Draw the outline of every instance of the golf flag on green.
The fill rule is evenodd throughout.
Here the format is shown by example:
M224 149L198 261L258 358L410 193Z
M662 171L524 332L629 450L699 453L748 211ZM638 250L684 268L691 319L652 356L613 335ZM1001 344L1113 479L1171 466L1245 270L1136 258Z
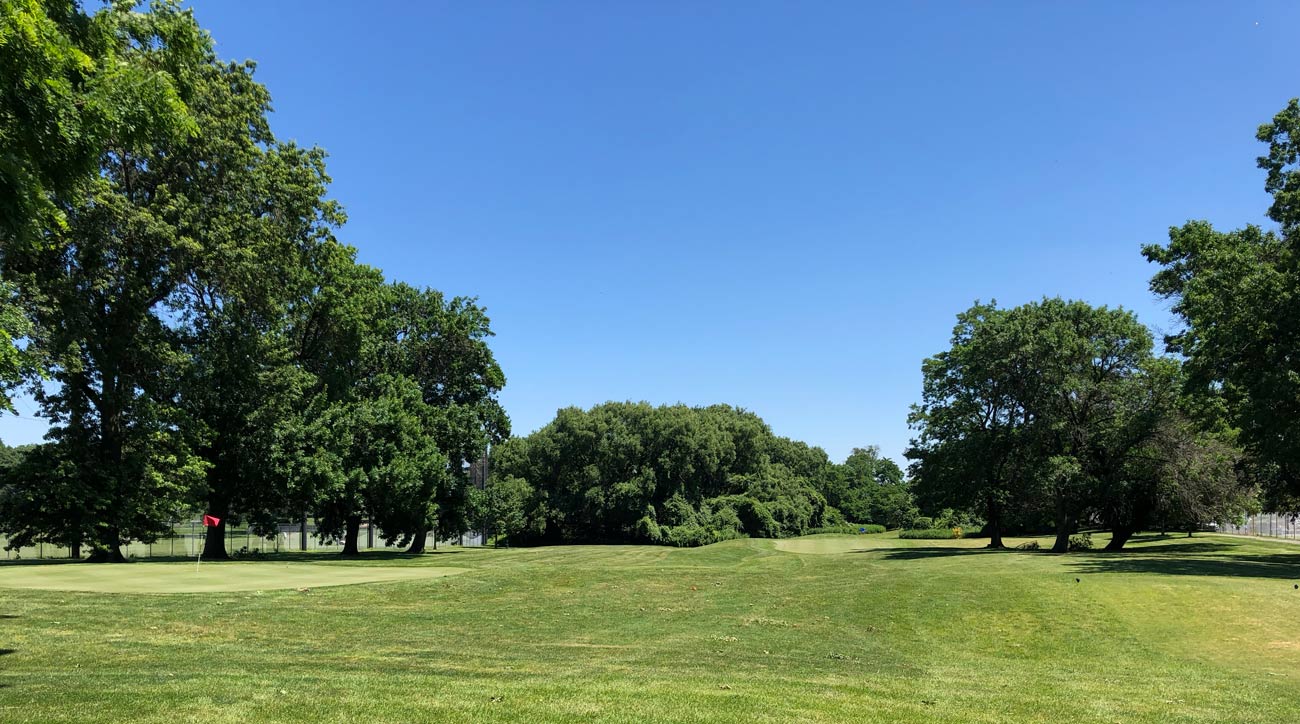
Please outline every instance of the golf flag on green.
M217 527L220 523L220 519L212 515L204 514L202 517L202 523L206 528ZM198 551L196 557L196 572L201 562L202 543L200 543L196 546Z

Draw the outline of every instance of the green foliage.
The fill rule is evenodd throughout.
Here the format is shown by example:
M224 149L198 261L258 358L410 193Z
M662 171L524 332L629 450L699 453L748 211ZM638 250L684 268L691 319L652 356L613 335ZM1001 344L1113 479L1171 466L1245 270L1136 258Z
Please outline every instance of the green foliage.
M876 524L858 524L846 523L841 525L825 526L810 529L805 533L806 535L827 534L876 534L887 532L885 526Z
M877 447L855 448L843 464L832 467L823 490L828 503L850 519L894 527L901 527L907 524L916 511L910 486L904 479L902 471L893 461L881 456Z
M61 228L66 222L64 204L78 195L93 180L100 157L111 148L122 150L198 132L188 111L185 84L195 59L204 53L209 42L188 13L173 2L159 2L147 13L132 12L128 3L112 3L90 16L71 0L0 0L0 145L0 241L31 243L47 228Z
M1052 519L1058 531L1056 550L1065 551L1069 534L1081 521L1097 519L1116 532L1111 546L1121 547L1129 534L1153 523L1159 510L1181 496L1207 501L1209 497L1191 490L1213 490L1219 499L1236 501L1249 498L1250 490L1230 469L1231 438L1205 427L1182 394L1182 372L1177 361L1153 357L1151 334L1128 312L1052 298L1006 310L980 303L959 317L952 349L925 362L924 403L913 411L912 422L921 432L909 451L918 495L929 509L979 510L993 536L992 545L1001 545L1001 530L1010 522ZM937 523L974 527L978 520L946 512Z
M952 539L958 539L962 537L962 531L958 528L930 528L926 529L910 529L899 531L899 538L904 539L939 540Z
M1093 542L1091 533L1087 532L1082 533L1070 537L1068 543L1068 551L1085 551L1093 549Z
M775 436L757 416L726 406L699 408L610 402L588 410L563 409L552 423L526 438L511 439L493 450L493 474L523 479L535 492L521 539L536 542L649 542L680 546L706 544L740 536L775 537L802 535L810 529L842 523L843 518L820 490L835 470L821 450Z
M1300 347L1300 329L1290 321L1300 317L1300 258L1296 251L1300 233L1300 171L1296 170L1300 141L1300 102L1294 99L1268 123L1261 126L1256 138L1268 145L1268 153L1256 160L1266 174L1265 190L1273 196L1268 216L1281 226L1277 233L1251 225L1227 232L1214 229L1207 221L1193 221L1170 229L1167 244L1144 246L1144 257L1162 267L1151 279L1151 290L1172 302L1172 309L1185 326L1164 339L1169 350L1187 357L1187 388L1207 408L1221 411L1230 425L1240 431L1239 442L1249 455L1242 466L1266 486L1276 506L1300 492Z
M265 531L275 520L315 512L327 532L354 531L357 514L371 515L392 539L418 538L434 524L448 532L469 526L467 464L509 434L509 421L495 398L506 380L487 346L488 318L476 301L384 282L382 273L355 262L355 251L332 238L345 215L330 199L323 151L278 141L269 128L270 93L253 79L254 64L219 62L209 36L175 2L160 1L141 13L120 2L87 16L71 1L0 0L0 212L0 409L9 409L9 389L44 372L50 383L33 387L43 414L51 420L51 461L6 485L8 527L33 540L83 540L112 560L125 540L149 540L197 509Z
M482 492L479 504L481 519L486 522L489 533L496 538L498 545L503 541L507 541L524 533L527 523L527 512L534 495L534 490L525 480L511 476L497 476L489 478ZM658 537L659 533L657 528L644 533L651 539ZM653 519L649 524L654 525Z

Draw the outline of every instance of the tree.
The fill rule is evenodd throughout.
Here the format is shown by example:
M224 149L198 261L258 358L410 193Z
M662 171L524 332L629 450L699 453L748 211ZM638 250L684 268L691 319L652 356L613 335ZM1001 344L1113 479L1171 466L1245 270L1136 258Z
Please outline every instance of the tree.
M1204 397L1222 397L1233 425L1241 430L1241 442L1259 470L1267 472L1269 493L1276 499L1300 493L1300 321L1300 269L1295 240L1253 226L1222 233L1200 220L1170 230L1167 246L1149 245L1143 251L1148 260L1164 267L1152 277L1151 288L1158 295L1173 300L1173 311L1184 322L1184 329L1164 338L1168 350L1186 357L1189 393Z
M828 504L838 509L850 521L861 523L873 523L895 528L908 525L916 512L910 488L897 464L881 456L877 447L872 446L865 448L855 448L843 464L835 466L832 485L824 491Z
M0 274L18 287L32 327L27 348L47 365L55 388L36 387L36 399L53 425L50 436L81 478L73 487L83 494L84 532L100 560L123 560L118 546L127 539L151 540L169 531L206 464L192 453L202 432L176 404L186 364L175 321L185 313L178 289L202 247L185 232L200 222L202 203L178 193L205 171L186 151L193 138L186 134L136 132L154 123L134 117L142 113L151 120L164 112L150 105L132 106L132 97L111 94L94 102L122 102L116 122L103 126L94 145L100 170L78 186L78 194L65 197L47 193L58 212L58 224L46 224L39 234L17 234L5 239ZM187 13L165 3L144 14L128 13L116 6L108 10L116 69L136 68L135 81L153 83L167 77L179 103L198 97L190 83L214 63L210 42Z
M226 526L248 518L267 530L284 505L285 489L272 470L249 463L262 457L258 447L267 430L251 427L255 410L262 425L286 424L268 418L270 409L293 413L274 396L294 393L267 384L294 377L273 370L297 364L292 343L291 306L318 292L323 277L319 264L335 255L350 260L350 251L338 248L331 231L345 221L339 205L325 199L328 184L323 151L277 142L267 126L270 98L265 88L254 81L252 63L206 65L194 85L193 108L203 134L180 149L187 159L184 178L176 181L177 193L188 201L185 223L178 231L198 242L192 261L180 282L173 306L183 313L182 343L190 361L180 398L182 405L209 433L197 451L209 465L205 486L195 496L220 523L206 529L205 558L227 558L224 542Z
M439 487L440 496L423 508L431 513L422 520L417 516L409 533L412 553L423 552L429 528L446 531L459 530L468 524L469 484L468 466L484 456L489 446L501 442L510 435L510 421L496 397L505 384L505 377L487 342L492 335L489 317L474 299L458 297L449 300L434 289L420 290L400 282L386 288L384 311L380 325L382 339L376 342L378 366L387 372L405 375L420 388L422 401L437 411L432 418L431 433L439 450L447 460L451 487Z
M1002 536L1011 502L1026 503L1025 487L1033 474L1030 435L1033 419L1025 399L1036 392L1036 379L1023 317L1019 318L993 304L976 303L958 316L950 349L924 361L922 403L914 407L908 422L919 432L908 451L915 492L925 508L935 510L947 507L979 510L985 518L991 548L1003 548Z
M1295 505L1300 488L1300 164L1300 100L1292 99L1270 122L1260 126L1255 138L1268 146L1267 154L1257 158L1257 165L1266 172L1265 190L1273 197L1267 215L1279 228L1268 232L1254 225L1222 233L1204 221L1192 221L1170 229L1168 244L1143 247L1144 257L1162 267L1151 279L1151 290L1171 302L1184 327L1164 340L1170 351L1187 357L1188 391L1203 398L1222 399L1248 457L1241 464L1261 479L1275 508Z
M32 325L15 294L11 269L7 273L4 257L40 241L47 229L66 229L65 206L77 202L96 177L100 158L112 146L131 146L157 139L176 139L196 132L172 69L192 61L202 41L201 32L175 4L161 2L151 13L131 13L129 4L117 3L88 16L73 0L0 0L0 167L0 410L13 412L9 393L39 370L39 357L17 343L32 332ZM158 44L157 53L138 52L144 44ZM160 56L172 59L171 66L156 62Z
M1149 524L1164 502L1177 494L1170 485L1222 489L1236 479L1223 479L1221 466L1206 464L1201 456L1216 446L1183 410L1181 372L1178 361L1153 357L1151 334L1130 312L1055 298L1004 310L978 304L959 318L952 349L926 361L923 401L911 418L921 433L910 451L918 496L927 507L984 505L994 548L1001 545L1000 531L1008 512L1050 517L1058 535L1053 550L1065 552L1070 536L1081 522L1098 521L1112 530L1111 549L1120 549L1134 532Z
M16 297L16 291L13 286L0 280L0 412L16 412L11 399L12 392L33 375L34 361L28 351L19 345L19 340L31 334L32 326Z
M133 2L116 2L89 16L72 0L0 0L0 127L0 243L34 243L48 228L61 228L65 222L63 205L76 202L97 173L101 156L110 149L161 139L174 139L197 132L184 99L184 73L176 73L200 55L207 41L189 14L173 2L157 2L150 13L132 12Z
M479 506L488 531L494 536L498 547L503 539L508 542L514 537L524 533L527 523L527 510L534 493L533 489L525 480L512 476L491 478L487 481L480 497Z
M360 522L367 516L388 541L404 540L419 521L428 516L427 506L438 497L439 487L448 487L447 461L428 432L431 409L421 400L419 387L403 376L384 375L366 384L355 399L334 402L319 419L314 439L324 441L323 448L333 453L333 463L316 482L317 524L322 534L344 538L343 555L357 555Z
M493 448L493 476L520 478L532 489L519 539L530 542L642 542L697 546L743 535L770 537L800 534L808 529L843 521L838 511L828 504L815 481L807 476L825 476L830 467L822 450L774 436L758 416L728 406L692 407L610 402L585 410L570 407L559 411L552 422L528 437L511 439Z

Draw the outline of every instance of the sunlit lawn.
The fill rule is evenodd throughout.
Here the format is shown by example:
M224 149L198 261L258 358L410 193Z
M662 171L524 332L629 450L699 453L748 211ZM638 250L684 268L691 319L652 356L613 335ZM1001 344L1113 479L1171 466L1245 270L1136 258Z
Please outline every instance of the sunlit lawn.
M0 565L0 721L770 721L1294 721L1300 702L1300 546L1210 536L1141 540L1130 552L1070 554L979 551L984 541L902 541L887 535L730 542L694 550L647 547L572 547L507 550L454 549L420 557L382 556L347 562L326 554L288 554L262 562L213 565L203 575L258 576L257 589L187 594L133 594L4 588L42 575L100 590L166 590L168 576L194 575L192 564L144 562L106 568L86 564ZM371 578L414 567L471 569L459 575L345 585L372 567Z

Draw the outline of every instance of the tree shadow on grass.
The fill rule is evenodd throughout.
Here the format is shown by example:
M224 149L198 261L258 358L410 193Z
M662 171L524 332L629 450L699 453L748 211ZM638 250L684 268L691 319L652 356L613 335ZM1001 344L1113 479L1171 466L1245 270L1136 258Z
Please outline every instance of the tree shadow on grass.
M1300 581L1300 551L1268 554L1246 553L1233 554L1238 544L1192 539L1179 539L1173 542L1165 536L1141 536L1130 541L1137 546L1118 551L1097 550L1055 554L1047 550L1030 551L1014 549L965 548L946 546L866 549L854 552L881 554L886 560L916 560L960 556L1004 554L1061 556L1061 560L1071 565L1075 573L1125 573L1243 577L1247 578L1292 579ZM1157 542L1162 545L1142 545Z
M1070 562L1077 573L1123 573L1204 576L1217 576L1300 580L1300 553L1222 555L1207 556L1183 549L1175 548L1166 552L1162 549L1107 552L1073 553Z
M883 553L883 557L889 560L913 560L943 557L1005 553L1016 552L1012 549L967 548L931 546L925 547L885 548L862 549L852 552L863 553Z

